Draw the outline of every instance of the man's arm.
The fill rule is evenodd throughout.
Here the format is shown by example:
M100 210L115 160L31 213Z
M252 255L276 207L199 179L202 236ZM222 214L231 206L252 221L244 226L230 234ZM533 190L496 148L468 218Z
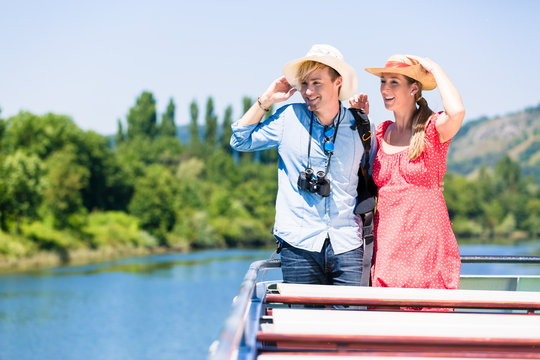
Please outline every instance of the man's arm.
M246 126L255 124L261 121L266 112L273 104L284 101L290 98L296 91L287 81L284 76L275 80L242 117L237 124L240 126Z

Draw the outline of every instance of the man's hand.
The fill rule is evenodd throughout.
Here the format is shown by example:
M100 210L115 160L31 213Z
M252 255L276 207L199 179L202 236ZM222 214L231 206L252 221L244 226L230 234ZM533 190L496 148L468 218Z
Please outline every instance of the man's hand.
M242 117L237 124L243 126L251 125L260 122L262 119L264 114L270 109L273 104L287 100L297 91L288 82L284 76L275 80Z
M261 104L264 108L269 109L273 104L284 101L288 100L297 90L291 86L284 76L282 76L274 81L268 88L260 97Z
M349 101L349 107L352 108L357 108L362 110L367 114L369 114L369 106L368 95L366 94L361 93L350 98Z

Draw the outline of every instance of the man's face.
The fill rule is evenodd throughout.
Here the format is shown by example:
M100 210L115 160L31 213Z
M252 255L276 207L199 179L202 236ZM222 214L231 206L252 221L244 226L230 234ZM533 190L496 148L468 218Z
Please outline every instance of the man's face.
M301 87L300 91L303 98L307 105L309 110L315 112L323 111L328 107L335 106L335 103L338 102L339 94L339 88L342 82L342 78L338 77L335 81L332 81L328 67L316 70L310 73L301 83Z

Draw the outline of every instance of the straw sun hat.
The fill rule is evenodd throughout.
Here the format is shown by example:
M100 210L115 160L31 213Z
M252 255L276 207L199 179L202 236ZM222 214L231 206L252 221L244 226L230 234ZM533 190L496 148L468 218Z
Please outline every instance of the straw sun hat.
M384 68L365 68L366 71L379 77L384 73L395 73L404 75L414 79L421 83L423 90L433 90L438 86L433 75L425 70L417 61L404 55L392 55L386 63Z
M312 46L312 47L304 57L292 61L286 64L283 68L283 73L289 83L296 88L301 89L296 78L298 68L304 61L315 61L326 65L332 68L338 72L342 78L342 83L339 98L341 100L346 100L355 94L358 86L358 82L356 72L351 66L344 62L343 57L339 50L329 45L317 44Z

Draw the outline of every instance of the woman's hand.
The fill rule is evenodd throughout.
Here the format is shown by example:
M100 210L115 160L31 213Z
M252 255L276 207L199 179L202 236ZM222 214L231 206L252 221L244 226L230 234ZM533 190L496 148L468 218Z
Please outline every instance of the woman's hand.
M417 61L427 72L431 73L438 68L440 68L440 66L432 60L428 58L423 58L418 56L412 55L405 55L409 58Z
M436 81L445 111L437 119L436 124L436 128L439 134L439 140L443 143L455 136L462 124L465 114L465 109L460 94L440 65L428 58L423 58L412 55L405 55L410 58L419 62L424 69L432 74Z
M357 108L362 110L367 114L369 114L369 106L368 95L366 94L361 93L350 98L349 101L349 107L352 108Z

